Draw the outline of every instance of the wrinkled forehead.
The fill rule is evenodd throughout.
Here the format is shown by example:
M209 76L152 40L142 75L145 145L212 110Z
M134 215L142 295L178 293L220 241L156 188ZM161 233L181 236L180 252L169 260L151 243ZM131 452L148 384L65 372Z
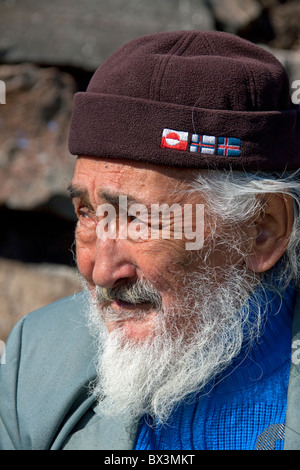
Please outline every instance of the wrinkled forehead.
M147 199L149 203L168 200L172 197L178 198L186 189L190 188L197 175L198 170L193 170L186 168L178 168L135 161L103 158L85 156L81 156L77 159L71 186L74 188L80 188L85 191L94 196L101 191L105 191L117 194L127 194L132 196L137 199Z

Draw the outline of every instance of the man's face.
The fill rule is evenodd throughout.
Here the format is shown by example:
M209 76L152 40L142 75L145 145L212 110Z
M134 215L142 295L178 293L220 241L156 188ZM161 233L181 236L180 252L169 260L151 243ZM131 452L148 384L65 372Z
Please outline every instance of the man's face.
M205 211L204 226L197 226L197 218L187 219L192 229L203 230L203 247L198 250L187 250L185 235L187 231L185 226L181 237L175 238L177 213L171 220L169 237L154 238L148 237L124 237L124 214L120 215L118 206L119 196L127 197L128 205L138 202L148 207L154 204L177 204L205 205L205 198L198 192L190 192L193 171L171 169L147 164L82 157L77 162L74 176L70 189L78 218L76 233L76 246L78 267L88 286L89 319L91 330L99 341L97 369L97 380L93 391L99 397L103 412L110 414L128 412L138 417L145 413L158 417L162 422L167 418L174 404L185 396L204 386L215 374L228 365L240 350L243 339L242 333L249 311L243 307L255 285L256 280L249 280L248 271L240 256L237 229L219 227L214 217ZM117 219L113 224L117 228L115 237L99 235L98 227L105 215L97 209L107 203L114 205ZM132 222L132 217L128 213L125 218L127 229ZM155 228L163 235L165 227L163 223Z
M149 207L154 204L167 204L170 208L174 203L182 207L187 203L195 205L203 202L199 196L188 195L187 191L190 187L187 182L192 176L192 171L172 169L141 163L107 160L88 157L80 157L77 162L71 191L78 220L76 232L76 244L78 268L92 290L96 286L107 289L127 287L139 281L149 282L161 296L162 306L166 308L174 304L176 294L177 299L185 276L194 271L195 267L199 267L199 257L195 257L195 252L186 249L186 241L183 229L181 238L175 238L175 219L171 217L169 237L157 239L150 236L143 239L122 238L118 236L105 239L97 235L97 210L101 205L109 203L114 206L118 219L119 215L118 196L127 196L128 207L137 202ZM103 316L109 331L121 327L129 338L139 340L148 337L152 331L157 313L155 305L150 302L131 303L118 299L104 302L98 308L108 304L118 317L117 321L111 316ZM211 257L210 262L217 264L225 262L226 256L218 254ZM127 214L127 225L134 219ZM196 221L194 216L191 222L194 226ZM198 232L204 227L197 227ZM157 230L162 232L162 226ZM150 216L148 221L150 226Z

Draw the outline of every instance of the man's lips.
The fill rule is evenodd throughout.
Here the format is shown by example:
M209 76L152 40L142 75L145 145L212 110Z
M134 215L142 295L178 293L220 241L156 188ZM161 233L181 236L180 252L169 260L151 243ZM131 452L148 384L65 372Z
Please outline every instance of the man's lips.
M128 302L120 300L115 300L111 302L111 307L117 310L124 310L122 309L131 310L135 310L137 307L138 305L139 309L142 304L135 304Z
M128 302L123 301L125 300L113 300L110 305L114 309L118 311L123 310L142 310L146 312L150 310L151 310L152 306L148 303L145 303L135 304Z
M113 300L109 305L110 309L114 310L114 315L110 310L110 313L104 311L104 315L108 321L117 322L136 321L140 321L146 318L150 313L154 313L154 308L152 304L146 303L133 304L122 300ZM108 304L105 305L108 306Z

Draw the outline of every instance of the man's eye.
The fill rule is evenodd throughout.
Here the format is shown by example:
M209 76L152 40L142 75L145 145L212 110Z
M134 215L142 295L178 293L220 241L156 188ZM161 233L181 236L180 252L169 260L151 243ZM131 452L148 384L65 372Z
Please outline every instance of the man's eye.
M88 218L89 217L89 213L85 210L81 209L78 211L79 215L80 216L84 218Z
M79 208L77 211L77 215L80 221L87 223L91 223L95 221L95 218L93 214L89 209L85 208Z
M88 211L89 210L85 209L79 208L77 211L77 213L78 217L85 218L87 218L89 216Z
M128 215L128 219L130 223L146 226L148 226L148 221L144 219L140 218L139 218L135 216Z
M135 216L131 215L127 215L127 217L129 221L130 222L141 223L142 221Z

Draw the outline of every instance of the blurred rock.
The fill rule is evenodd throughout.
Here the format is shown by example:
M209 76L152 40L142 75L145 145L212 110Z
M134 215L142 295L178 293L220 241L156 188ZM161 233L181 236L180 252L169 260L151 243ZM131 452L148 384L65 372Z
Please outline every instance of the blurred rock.
M300 49L300 4L299 0L290 0L285 2L276 2L269 10L270 23L271 23L274 33L274 39L269 42L269 46L278 49Z
M262 8L260 4L257 0L225 0L208 0L212 8L216 22L221 30L232 33L236 33L258 19L262 12Z
M0 258L0 330L0 340L5 341L14 324L22 317L32 311L65 296L73 294L81 290L81 284L76 275L74 269L64 266L37 264L24 264L17 261L6 260Z
M43 203L55 194L64 194L67 186L72 176L75 163L75 158L68 153L67 141L69 124L75 87L75 82L70 75L55 68L43 68L30 64L0 65L0 79L6 83L6 104L0 107L0 203L12 208L31 208Z
M267 44L272 48L285 50L292 49L299 49L300 45L300 0L227 0L207 0L210 6L218 29L239 35L256 43L262 43Z
M214 28L214 22L205 0L170 0L166 1L156 0L147 1L135 0L63 0L11 0L2 0L0 4L0 29L1 33L0 52L0 60L7 63L14 63L27 61L39 64L69 65L89 70L93 70L101 64L105 58L120 46L135 37L158 31L164 31L182 29L195 29L206 30Z

